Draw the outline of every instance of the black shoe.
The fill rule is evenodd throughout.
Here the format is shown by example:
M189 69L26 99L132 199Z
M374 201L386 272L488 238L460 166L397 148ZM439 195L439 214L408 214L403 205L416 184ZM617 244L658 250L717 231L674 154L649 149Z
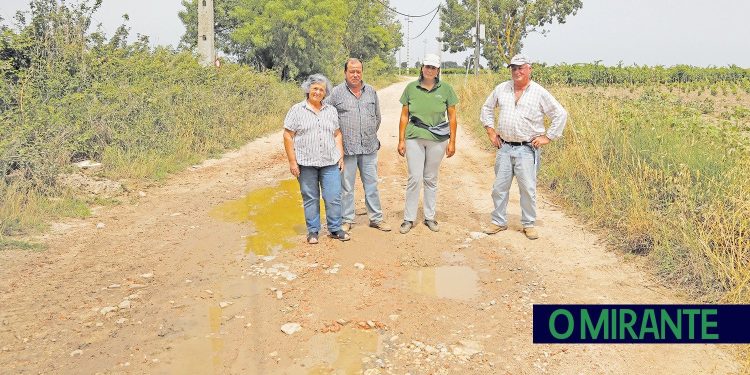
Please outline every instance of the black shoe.
M337 239L341 241L346 241L350 240L350 238L349 234L342 230L338 230L329 234L329 237Z
M316 232L312 232L307 234L307 243L310 244L316 244L319 242L318 237L318 233Z

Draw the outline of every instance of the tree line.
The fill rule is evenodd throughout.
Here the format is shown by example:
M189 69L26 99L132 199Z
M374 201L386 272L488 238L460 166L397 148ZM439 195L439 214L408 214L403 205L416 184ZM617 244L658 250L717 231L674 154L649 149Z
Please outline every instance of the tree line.
M388 1L363 0L222 0L215 2L215 27L217 49L233 61L252 66L261 71L274 70L283 79L293 79L320 72L331 74L332 66L339 67L346 57L357 57L371 67L391 68L396 65L394 54L402 45L401 25L396 21L395 14L386 8ZM181 40L181 47L191 49L197 46L198 0L182 0L183 9L178 15L187 29Z
M471 29L475 27L477 10L479 6L479 20L485 27L486 40L480 54L489 62L489 67L494 70L504 68L514 54L521 52L524 39L531 33L538 32L543 34L547 33L546 26L554 22L565 23L567 17L574 14L583 7L582 0L448 0L442 9L440 29L442 37L443 50L453 53L474 49L474 35Z

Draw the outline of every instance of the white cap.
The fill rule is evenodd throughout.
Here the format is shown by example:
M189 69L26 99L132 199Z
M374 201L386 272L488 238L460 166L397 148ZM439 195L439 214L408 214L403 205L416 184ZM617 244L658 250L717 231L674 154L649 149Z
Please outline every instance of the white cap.
M426 54L423 60L423 65L431 66L435 67L440 68L440 57L434 54Z
M520 54L515 54L508 65L509 68L512 64L513 65L521 66L527 64L531 65L531 61L527 56Z

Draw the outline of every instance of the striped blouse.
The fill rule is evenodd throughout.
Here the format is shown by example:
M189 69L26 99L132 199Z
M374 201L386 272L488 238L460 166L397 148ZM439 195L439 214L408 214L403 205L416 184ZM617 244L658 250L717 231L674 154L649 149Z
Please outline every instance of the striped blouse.
M336 164L342 156L336 146L334 134L339 127L337 110L332 106L324 103L319 112L315 113L306 100L292 106L285 117L284 128L294 132L294 147L297 164L304 166L322 167Z

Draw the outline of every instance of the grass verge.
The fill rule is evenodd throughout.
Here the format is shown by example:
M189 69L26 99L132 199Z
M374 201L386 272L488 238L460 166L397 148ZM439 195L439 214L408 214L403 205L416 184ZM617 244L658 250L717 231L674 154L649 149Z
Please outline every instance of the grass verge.
M656 272L666 280L683 286L702 302L747 303L750 299L750 184L750 144L746 119L725 119L708 115L682 101L679 97L657 90L646 90L638 97L607 96L607 89L592 88L588 94L563 86L548 87L570 113L564 137L545 148L539 185L563 201L569 212L598 227L607 229L609 244L625 252L648 257ZM459 113L474 137L483 140L486 136L478 120L479 108L500 77L487 78L452 79L461 101Z

